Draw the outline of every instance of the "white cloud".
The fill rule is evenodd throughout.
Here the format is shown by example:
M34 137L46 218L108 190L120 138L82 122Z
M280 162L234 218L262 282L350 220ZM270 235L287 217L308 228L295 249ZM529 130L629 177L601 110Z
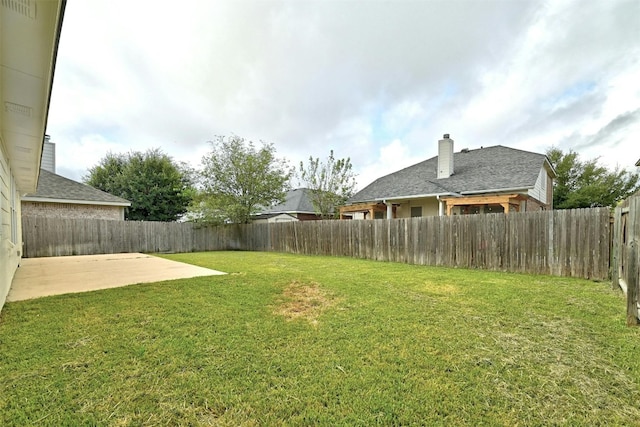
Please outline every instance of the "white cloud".
M359 184L358 189L361 189L378 178L407 167L420 161L426 159L420 156L412 156L408 147L400 140L396 139L385 145L380 147L378 151L378 155L374 162L361 170L358 179Z
M48 129L59 150L58 165L69 174L83 175L101 153L161 147L168 154L197 166L213 136L235 134L249 139L274 143L279 157L286 157L294 165L310 156L325 157L332 148L338 157L351 157L361 186L395 167L436 155L437 140L446 132L456 140L456 149L500 144L542 152L552 145L567 149L581 146L585 158L599 152L606 164L631 163L628 158L638 157L638 118L618 119L612 138L596 138L615 120L640 106L640 31L635 18L640 15L640 3L626 0L485 2L469 1L390 2L310 1L154 1L94 0L67 4L56 71ZM93 140L91 152L82 148Z

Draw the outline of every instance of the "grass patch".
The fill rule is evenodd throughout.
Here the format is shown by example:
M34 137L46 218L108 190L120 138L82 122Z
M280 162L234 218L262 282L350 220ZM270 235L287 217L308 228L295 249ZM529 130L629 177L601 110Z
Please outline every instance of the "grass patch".
M321 425L638 425L640 414L640 329L626 327L624 298L604 283L550 277L415 266L341 258L309 257L269 253L217 252L168 255L164 257L224 271L230 275L180 280L8 303L0 315L0 425L214 425L218 426Z

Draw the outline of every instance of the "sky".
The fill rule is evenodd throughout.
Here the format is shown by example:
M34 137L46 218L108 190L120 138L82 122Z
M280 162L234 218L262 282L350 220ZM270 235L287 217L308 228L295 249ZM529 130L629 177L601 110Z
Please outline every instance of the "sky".
M640 156L640 0L381 1L129 0L67 0L46 131L56 145L56 173L79 181L107 154L159 148L174 159L198 168L216 136L237 135L249 141L272 143L278 156L296 167L311 156L326 159L332 149L336 158L351 158L359 190L377 178L437 155L438 140L447 132L454 141L455 151L498 145L543 153L552 147L579 152L581 160L597 158L607 167L632 169Z

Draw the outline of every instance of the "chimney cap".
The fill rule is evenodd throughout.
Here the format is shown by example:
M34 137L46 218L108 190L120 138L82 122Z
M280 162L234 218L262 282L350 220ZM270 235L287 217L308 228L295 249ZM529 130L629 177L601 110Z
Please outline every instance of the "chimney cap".
M445 139L449 139L450 135L451 134L446 133L448 134L444 134L443 137Z

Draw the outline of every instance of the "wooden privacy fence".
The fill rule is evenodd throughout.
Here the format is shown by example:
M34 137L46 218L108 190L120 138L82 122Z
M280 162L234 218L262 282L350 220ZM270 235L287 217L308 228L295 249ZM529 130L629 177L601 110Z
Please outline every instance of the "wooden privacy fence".
M68 219L33 217L23 217L22 222L24 249L23 257L39 257L144 252L151 253L204 251L209 250L242 249L233 247L234 237L237 233L235 227L222 227L200 228L190 223L135 221L121 221L90 219Z
M135 222L82 219L23 218L24 257L33 257L131 252L181 252L227 250L271 251L303 254L344 256L415 264L487 269L608 280L609 273L610 214L607 208L519 213L356 221L318 221L200 227L190 223Z
M620 288L627 295L627 325L640 325L639 312L640 280L639 276L640 258L640 196L636 195L628 199L614 210L613 237L611 263L611 272L612 284L615 289Z
M411 218L391 220L355 221L326 221L265 224L252 224L241 229L245 234L239 236L241 247L251 250L287 252L305 254L343 256L417 264L486 269L609 280L610 214L607 208L522 213Z

